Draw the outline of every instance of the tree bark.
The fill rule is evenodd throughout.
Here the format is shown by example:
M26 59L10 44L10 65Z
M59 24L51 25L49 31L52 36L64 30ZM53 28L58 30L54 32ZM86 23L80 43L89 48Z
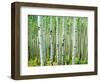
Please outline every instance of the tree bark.
M53 30L52 26L53 28L52 21L52 17L50 17L50 61L52 66L53 64L53 57L54 53L53 44Z
M65 45L65 31L64 33L65 29L64 23L65 21L63 16L62 19L62 53L61 60L61 64L64 64L64 52L65 50L64 51Z
M39 42L40 54L40 65L43 66L44 65L43 58L43 47L42 42L43 44L42 39L42 24L41 26L42 20L41 21L42 17L40 16L38 16L38 22L37 20L38 24L38 32Z
M59 38L58 25L58 17L56 17L56 50L57 60L57 64L59 64Z
M73 19L73 37L72 38L73 44L72 57L72 64L75 64L76 50L76 39L77 27L77 21L76 23L77 18L75 16Z
M44 60L44 64L46 64L46 17L44 17L43 22L44 20L43 26L44 30L43 31L43 45L44 49L43 47L44 51L43 49L44 53L44 58L43 56Z

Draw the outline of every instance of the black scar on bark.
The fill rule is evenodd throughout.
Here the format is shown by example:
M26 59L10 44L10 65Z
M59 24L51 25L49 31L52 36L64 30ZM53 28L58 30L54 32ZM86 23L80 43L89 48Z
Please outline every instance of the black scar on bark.
M62 43L62 46L64 46L64 43Z

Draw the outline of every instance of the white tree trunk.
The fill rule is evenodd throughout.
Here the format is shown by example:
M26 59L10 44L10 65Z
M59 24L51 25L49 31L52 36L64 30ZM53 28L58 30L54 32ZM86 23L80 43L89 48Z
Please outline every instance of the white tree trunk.
M52 17L50 17L50 61L52 66L53 62L53 56L54 52L53 47L53 31L52 27L53 25L52 24L53 20L52 22Z
M43 58L43 53L42 42L43 44L42 39L42 26L41 25L42 21L41 18L42 20L41 16L38 16L38 21L37 19L38 25L38 32L39 42L40 54L40 65L43 66L44 65Z
M62 53L61 60L61 64L64 64L64 52L65 50L64 51L65 45L65 32L64 34L65 28L64 23L65 21L63 16L62 19Z
M58 17L56 17L56 50L57 60L57 64L59 64L59 37L58 24Z
M43 50L44 58L43 56L44 64L46 64L46 18L44 16L43 21L44 21L43 26L43 32L42 30L43 38Z
M73 44L72 57L72 64L75 64L76 50L76 35L77 29L77 25L76 18L77 20L76 16L74 19L73 17L73 35L72 40Z

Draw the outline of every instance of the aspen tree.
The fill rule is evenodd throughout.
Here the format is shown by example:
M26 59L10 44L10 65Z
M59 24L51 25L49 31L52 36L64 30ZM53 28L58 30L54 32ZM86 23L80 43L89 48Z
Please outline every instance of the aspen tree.
M64 21L65 23L64 17L62 17L62 54L61 59L61 63L64 64L64 53L65 49L64 51L65 45L65 36L64 38L65 34L64 32L65 30Z
M46 44L46 37L45 32L46 34L45 29L46 31L46 27L45 23L46 25L45 21L46 21L44 16L42 16L41 22L42 34L42 42L43 54L43 61L45 66L46 62L46 46L45 48Z
M59 64L59 37L58 24L58 17L56 17L56 52L57 60L57 64Z
M41 21L42 17L43 16L38 16L38 22L37 20L38 24L38 32L39 42L40 54L40 65L43 66L44 65L43 58L43 47L42 42L43 44L42 39L42 24L41 26L42 19Z
M76 23L77 18L75 16L73 19L73 35L72 40L73 44L72 53L72 64L75 64L76 50L76 39L77 27L77 21Z
M54 53L53 46L53 26L52 21L52 17L50 17L50 61L52 66L53 62L53 57Z

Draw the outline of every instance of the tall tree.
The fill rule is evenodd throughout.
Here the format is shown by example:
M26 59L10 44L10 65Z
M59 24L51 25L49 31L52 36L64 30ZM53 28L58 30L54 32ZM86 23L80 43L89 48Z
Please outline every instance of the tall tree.
M73 19L73 37L72 38L73 44L72 57L72 64L75 64L76 52L76 39L77 27L77 18L75 16Z
M52 66L53 64L53 57L54 53L53 42L53 28L52 30L53 26L52 21L53 23L52 18L51 16L50 18L50 61Z
M58 17L56 17L56 52L57 60L57 64L59 64L59 35L58 22Z
M43 20L43 33L42 31L43 37L43 52L44 56L43 59L44 57L43 61L44 59L44 64L46 64L46 17L44 15Z
M43 66L44 65L43 58L43 47L42 42L43 44L42 37L42 23L41 25L42 21L42 16L38 16L38 21L37 19L38 27L38 32L39 42L40 54L40 65Z
M82 38L81 40L82 36L81 37L82 33L81 26L82 28L81 23L81 18L78 18L78 54L79 52L78 57L78 61L80 62L78 62L80 65L81 61L82 54L81 49L81 42Z
M64 64L64 53L65 55L64 50L65 52L64 48L65 50L65 31L64 33L65 29L65 24L64 26L65 21L65 17L62 17L62 53L61 60L61 64Z

